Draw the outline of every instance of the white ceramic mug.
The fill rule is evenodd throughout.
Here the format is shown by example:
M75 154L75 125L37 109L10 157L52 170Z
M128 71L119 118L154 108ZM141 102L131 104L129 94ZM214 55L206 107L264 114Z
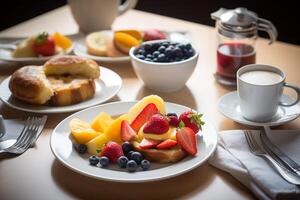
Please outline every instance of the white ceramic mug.
M237 71L237 87L239 98L241 112L244 117L249 120L261 122L270 120L276 113L279 106L292 106L298 103L300 99L300 88L296 86L289 84L285 83L286 74L281 70L273 66L268 65L254 64L250 64L252 65L247 65L241 68ZM286 102L281 102L281 98L284 86L292 89L296 91L297 95L297 99L293 103L289 104Z
M69 5L73 16L79 27L81 32L87 33L95 31L111 29L111 26L116 17L124 13L128 10L135 7L138 0L127 0L120 6L120 0L68 0Z

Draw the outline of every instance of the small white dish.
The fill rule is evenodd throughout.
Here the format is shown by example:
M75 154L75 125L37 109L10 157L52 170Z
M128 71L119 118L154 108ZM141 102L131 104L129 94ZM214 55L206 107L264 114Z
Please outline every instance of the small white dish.
M21 63L25 65L26 64L31 64L29 65L35 64L37 64L36 65L45 63L46 61L54 57L64 55L68 55L72 53L74 45L72 45L66 52L53 55L54 56L38 57L32 57L16 58L12 57L12 49L7 49L3 48L2 49L0 45L0 60L6 61L9 62ZM16 43L18 43L17 41Z
M101 67L100 79L95 80L96 86L96 91L94 97L85 101L75 104L66 106L54 107L56 106L51 106L31 105L21 101L13 98L8 86L10 77L9 77L2 82L0 86L0 99L7 105L15 109L24 111L28 112L39 113L59 113L72 112L84 109L104 102L115 96L121 88L122 84L122 79L118 74L111 70L105 67Z
M284 124L294 120L300 116L300 106L297 104L293 106L288 107L280 106L279 107L276 114L274 115L272 119L266 122L257 122L248 120L242 116L239 103L239 99L237 91L236 91L228 93L223 96L222 96L218 102L218 109L224 116L229 118L239 123L252 126L276 126ZM283 102L285 102L289 103L294 102L293 98L287 95L283 94L282 97Z
M126 169L121 169L116 165L111 165L107 168L94 167L89 164L88 160L89 154L81 155L76 152L69 137L70 133L69 124L70 120L74 118L84 119L86 121L91 121L98 114L103 111L108 113L113 116L117 116L127 112L136 102L115 102L96 106L76 113L68 117L58 124L51 135L50 146L53 154L61 163L70 169L81 174L97 179L118 182L143 182L160 180L170 178L187 172L204 163L212 154L216 148L217 142L217 132L211 122L204 116L205 124L200 135L197 135L198 143L198 153L196 157L188 156L179 162L171 164L163 164L151 163L151 168L147 171L140 170L134 173L127 172ZM191 109L181 105L170 103L166 103L167 111L176 113L178 114Z
M137 58L134 53L136 49L140 47L140 46L136 47L132 47L129 53L134 70L139 79L145 84L145 86L153 90L161 92L173 92L178 90L184 87L186 83L194 71L197 64L199 54L197 50L193 48L194 52L193 56L185 60L173 62L152 62L144 60ZM141 45L157 43L163 42L169 40L157 40L155 41L151 41L142 43Z

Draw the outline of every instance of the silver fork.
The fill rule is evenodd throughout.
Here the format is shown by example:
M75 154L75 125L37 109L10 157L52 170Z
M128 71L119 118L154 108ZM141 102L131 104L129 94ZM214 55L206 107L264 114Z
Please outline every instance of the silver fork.
M42 118L36 117L28 117L26 121L24 127L21 132L21 133L14 144L10 147L6 149L0 150L0 153L4 153L4 152L8 153L17 154L21 154L27 150L35 139L37 135L39 129L42 124Z
M264 149L263 149L259 146L251 132L247 130L244 131L246 139L250 150L252 154L262 157L269 161L283 178L290 183L297 185L300 185L300 178L296 176L287 169L282 165L277 162L276 159L274 159L266 153Z

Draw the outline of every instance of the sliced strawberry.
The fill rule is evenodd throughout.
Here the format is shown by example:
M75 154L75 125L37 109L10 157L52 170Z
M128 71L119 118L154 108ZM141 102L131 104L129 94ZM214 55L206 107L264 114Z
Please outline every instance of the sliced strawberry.
M110 162L115 163L116 163L119 157L123 155L124 155L123 152L121 145L117 144L119 143L114 142L110 142L106 144L103 148L101 154L101 156L105 156L109 158Z
M159 140L147 139L144 138L140 144L139 147L142 149L146 149L155 148L160 142Z
M121 138L125 143L125 141L129 141L135 138L137 134L136 133L132 128L129 123L128 121L124 120L123 120L121 124Z
M151 116L159 112L155 104L153 103L151 103L146 106L145 107L137 116L130 125L137 133L141 127L149 120Z
M169 149L177 145L177 141L170 139L168 139L162 142L155 147L158 149Z
M197 153L197 141L195 132L190 128L188 127L184 127L180 129L179 129L176 134L176 138L178 143L181 147L184 150L188 153L192 155L196 155Z

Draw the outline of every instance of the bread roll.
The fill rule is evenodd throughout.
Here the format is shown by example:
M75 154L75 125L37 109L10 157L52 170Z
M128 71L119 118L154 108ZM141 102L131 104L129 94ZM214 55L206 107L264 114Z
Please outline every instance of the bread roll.
M98 64L94 61L93 60L77 56L62 56L60 57L52 58L44 64L44 69L45 73L47 76L56 75L79 75L85 77L89 79L94 79L99 78L100 74L100 70Z
M40 105L45 103L53 96L54 92L50 85L50 84L45 75L42 66L26 66L19 69L15 72L13 74L9 82L9 88L13 95L16 98L31 104L40 104Z

